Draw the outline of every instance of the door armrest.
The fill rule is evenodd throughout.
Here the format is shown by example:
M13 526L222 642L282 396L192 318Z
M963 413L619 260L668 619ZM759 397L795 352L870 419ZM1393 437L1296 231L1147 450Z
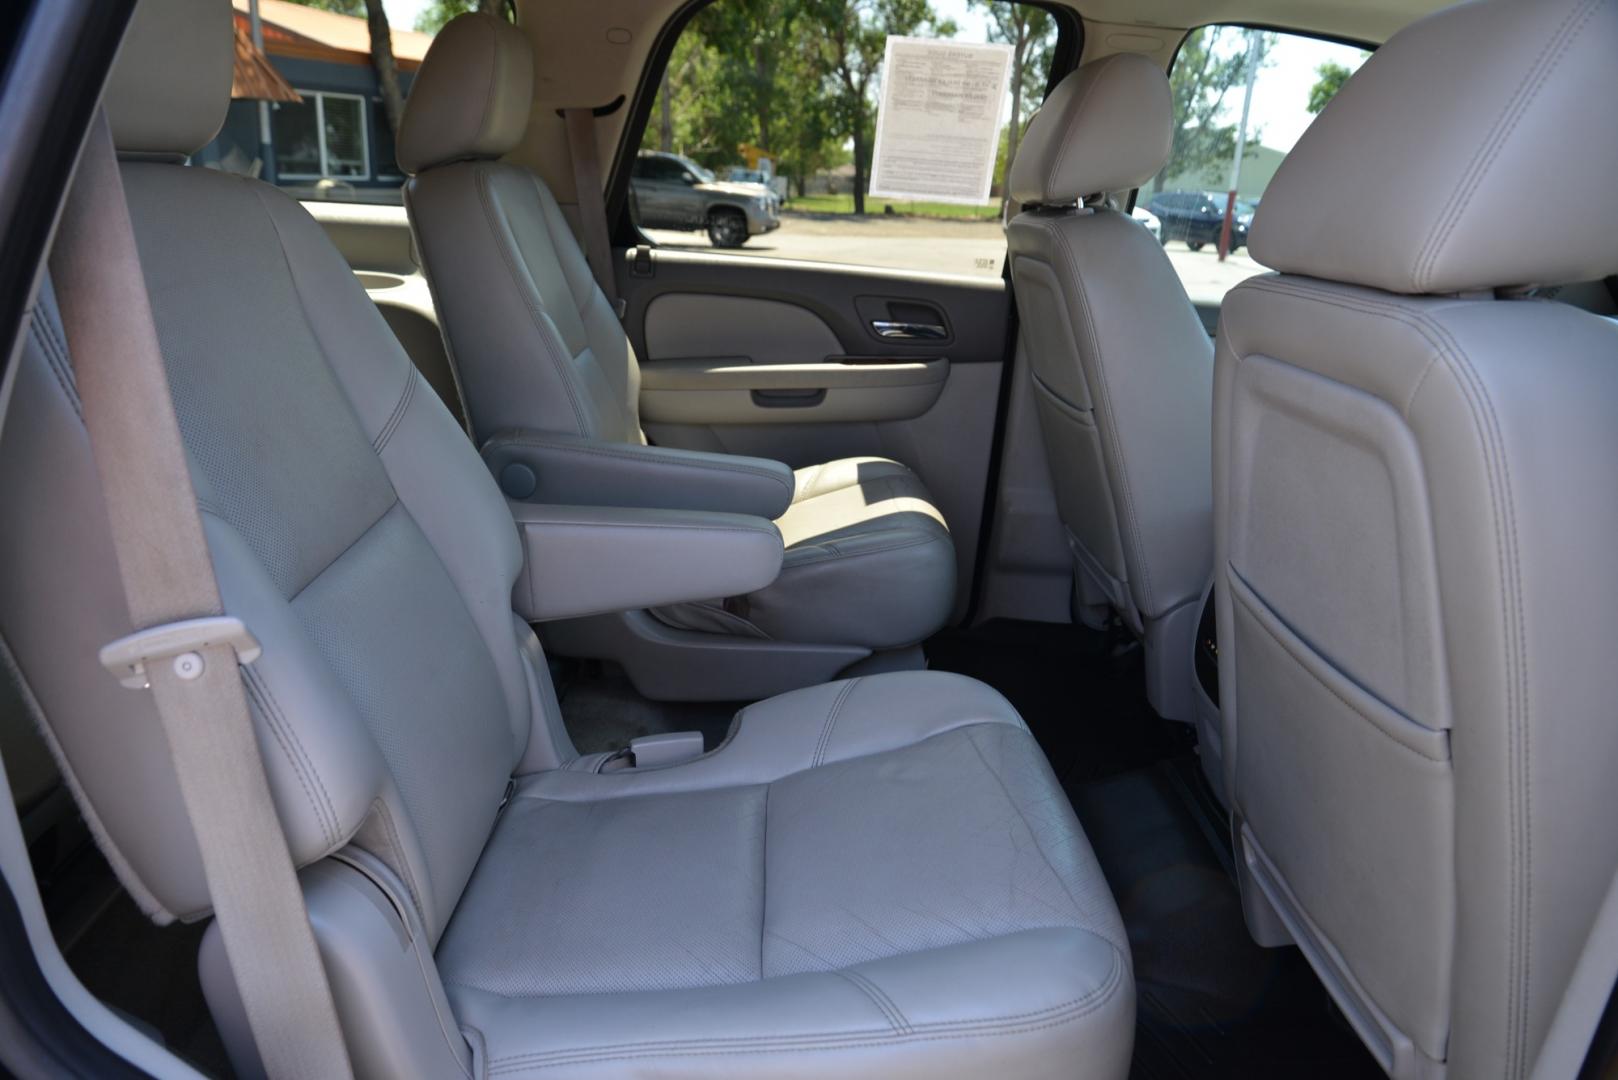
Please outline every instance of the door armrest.
M608 441L552 432L519 430L497 433L483 447L483 457L508 498L537 503L702 511L750 515L772 520L787 512L795 491L795 476L786 465L766 459Z

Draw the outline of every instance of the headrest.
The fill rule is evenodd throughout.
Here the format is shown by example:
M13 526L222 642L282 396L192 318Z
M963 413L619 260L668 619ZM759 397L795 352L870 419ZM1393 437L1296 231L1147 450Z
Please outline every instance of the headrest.
M436 36L414 80L397 138L397 161L405 172L412 175L437 165L462 160L500 157L515 147L524 136L532 105L533 74L532 53L526 37L515 27L492 14L472 13L450 20Z
M234 66L233 11L230 0L139 0L109 78L103 99L117 151L140 156L184 158L209 142L222 126L230 103Z
M1598 279L1618 271L1618 203L1611 192L1618 173L1618 60L1618 4L1605 0L1483 0L1444 10L1397 33L1348 81L1295 146L1274 177L1250 227L1251 257L1273 269L1407 294L1446 293Z
M1023 136L1009 178L1010 195L1020 203L1050 205L1069 203L1095 194L1136 188L1157 173L1169 159L1173 129L1172 100L1168 78L1155 62L1137 53L1119 53L1082 65L1056 85Z

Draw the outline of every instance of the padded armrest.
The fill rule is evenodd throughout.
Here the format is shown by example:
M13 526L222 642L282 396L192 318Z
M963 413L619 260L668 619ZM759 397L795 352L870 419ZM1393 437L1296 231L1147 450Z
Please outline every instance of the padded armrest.
M795 478L786 465L765 459L598 440L567 434L523 430L498 433L485 444L483 457L509 498L542 503L706 511L752 515L773 520L785 513L794 496Z
M735 514L661 509L562 506L512 501L508 503L522 538L526 563L513 591L514 610L532 622L739 596L773 583L782 566L783 544L777 528L765 518Z

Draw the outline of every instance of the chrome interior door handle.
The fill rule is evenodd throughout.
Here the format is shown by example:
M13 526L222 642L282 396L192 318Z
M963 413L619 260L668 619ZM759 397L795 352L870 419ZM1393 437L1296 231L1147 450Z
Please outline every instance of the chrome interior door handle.
M945 326L936 324L880 320L873 320L871 326L878 336L885 339L900 340L947 340L948 332Z

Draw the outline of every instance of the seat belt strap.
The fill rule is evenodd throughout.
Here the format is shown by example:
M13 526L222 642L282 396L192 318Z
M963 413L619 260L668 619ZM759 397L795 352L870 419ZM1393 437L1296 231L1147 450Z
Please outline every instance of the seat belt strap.
M103 649L102 659L127 685L149 687L158 710L230 963L264 1067L273 1080L352 1076L352 1070L287 843L273 804L238 666L257 657L259 648L239 621L222 615L221 600L195 499L105 110L92 123L53 249L51 265L129 611L137 632Z
M596 135L596 118L591 108L569 108L563 110L574 178L577 203L587 259L599 286L620 319L624 316L624 306L617 292Z
M1560 1080L1582 1075L1600 1022L1618 981L1618 875L1615 875L1596 917L1570 981L1540 1050L1532 1075L1533 1080Z

